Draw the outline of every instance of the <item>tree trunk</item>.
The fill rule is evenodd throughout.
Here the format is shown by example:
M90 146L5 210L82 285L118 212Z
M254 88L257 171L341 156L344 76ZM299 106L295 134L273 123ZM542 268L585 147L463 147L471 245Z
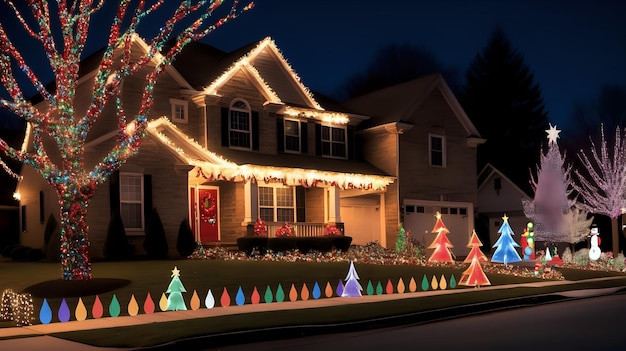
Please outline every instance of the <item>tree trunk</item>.
M612 247L613 257L617 257L619 253L619 239L618 222L617 218L613 218L611 219L612 229Z
M88 226L86 222L87 208L89 200L93 192L84 188L73 187L68 184L68 189L63 193L59 193L60 212L61 224L61 243L60 256L64 280L88 280L92 278L91 266L89 258L89 251Z

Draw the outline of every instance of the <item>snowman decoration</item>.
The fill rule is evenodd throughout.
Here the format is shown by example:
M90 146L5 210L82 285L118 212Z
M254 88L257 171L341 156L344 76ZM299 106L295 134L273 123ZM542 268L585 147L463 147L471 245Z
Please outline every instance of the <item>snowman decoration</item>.
M601 252L600 248L599 247L600 241L598 229L599 228L595 227L591 229L591 233L590 244L591 246L589 250L589 257L591 261L596 261L600 258Z

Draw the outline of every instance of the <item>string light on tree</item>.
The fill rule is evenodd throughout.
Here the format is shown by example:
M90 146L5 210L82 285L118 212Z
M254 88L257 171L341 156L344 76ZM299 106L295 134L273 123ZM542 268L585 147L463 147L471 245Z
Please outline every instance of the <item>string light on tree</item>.
M34 169L56 192L60 209L61 229L61 245L60 254L63 279L78 280L90 279L92 275L89 257L88 227L86 221L88 205L98 186L139 150L146 133L147 122L153 103L153 91L159 77L189 42L200 40L217 28L253 7L252 2L240 9L236 0L227 13L210 25L209 19L223 2L218 0L182 1L158 33L146 41L138 38L137 27L166 2L160 0L148 6L144 1L135 2L125 1L120 2L109 29L109 36L95 75L92 94L86 108L82 109L75 105L81 59L92 20L103 7L103 1L81 1L31 2L29 7L18 7L14 1L6 1L13 13L3 17L17 18L24 32L15 37L22 41L25 34L35 40L45 52L54 80L54 89L45 89L46 82L40 80L15 45L1 24L0 27L0 82L11 98L0 98L0 107L22 118L27 124L27 134L31 138L33 153L13 148L0 139L0 152ZM105 117L105 109L114 111L118 126L117 143L91 170L85 167L85 143L93 125L100 119ZM143 91L137 102L139 106L136 114L127 117L121 95L121 85L125 78L136 74L145 74ZM28 101L16 76L24 76L41 97L43 108L37 108ZM61 162L55 163L48 153L49 148L58 150ZM33 18L36 24L26 20ZM147 43L140 52L143 42Z

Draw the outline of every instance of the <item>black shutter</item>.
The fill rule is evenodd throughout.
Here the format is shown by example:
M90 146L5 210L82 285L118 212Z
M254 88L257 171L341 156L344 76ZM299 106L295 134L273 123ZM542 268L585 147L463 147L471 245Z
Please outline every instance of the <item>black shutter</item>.
M150 174L145 174L144 177L144 222L146 227L149 222L149 218L152 212L153 207L152 190L152 178Z
M221 122L222 142L222 146L228 147L229 145L229 109L224 107L221 110Z
M300 123L301 131L301 153L303 154L307 154L308 152L308 122L304 121Z
M276 119L276 126L277 146L277 151L279 152L283 152L284 150L284 121L282 117Z
M306 207L305 199L306 195L305 188L301 186L296 186L296 221L299 222L306 222L306 211L305 213Z
M355 151L354 149L355 143L354 136L355 138L354 131L354 127L348 125L347 130L347 139L348 155L348 159L355 159Z
M110 186L109 185L110 195L110 212L112 216L115 212L120 213L120 176L119 171L114 171L109 178L109 182Z
M255 150L259 150L259 136L260 138L259 131L259 113L256 111L252 111L252 149Z
M322 138L321 131L321 124L316 123L315 126L315 130L316 154L317 156L321 156L322 154L322 145L321 136Z

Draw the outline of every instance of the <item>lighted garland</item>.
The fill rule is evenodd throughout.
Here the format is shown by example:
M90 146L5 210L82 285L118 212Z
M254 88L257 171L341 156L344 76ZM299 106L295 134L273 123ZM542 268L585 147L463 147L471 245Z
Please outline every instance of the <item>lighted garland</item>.
M95 75L91 102L84 114L78 114L74 107L81 57L86 43L91 18L102 8L103 1L68 2L55 2L54 7L44 0L39 2L29 2L31 15L24 16L11 0L7 2L26 33L40 43L47 57L54 76L54 94L48 91L13 44L2 26L0 26L0 83L10 95L10 99L0 98L0 106L24 119L32 130L33 154L17 150L0 140L0 150L10 157L34 168L57 192L61 221L61 262L64 280L90 279L88 227L85 221L89 201L93 196L97 187L139 150L146 133L147 122L153 103L153 90L160 75L190 41L199 40L228 21L253 7L253 2L238 11L238 0L234 0L229 12L211 25L205 25L206 21L224 1L218 0L201 0L193 3L182 1L156 36L143 45L136 32L141 21L165 3L161 0L147 6L143 0L133 4L129 1L120 2L110 28L108 41ZM116 146L89 172L84 165L84 145L91 128L112 101L118 122L118 136ZM126 115L120 93L121 84L124 79L144 69L148 68L137 115L129 119ZM36 109L26 100L12 70L16 66L42 97L44 108ZM53 139L62 159L61 165L54 164L49 157L42 141L47 135ZM192 14L198 18L175 35L173 28ZM145 50L138 59L134 53L135 43L139 43ZM165 45L175 37L174 45L162 54ZM34 27L24 19L33 17L37 23ZM56 21L59 25L58 29L50 27ZM39 28L37 33L31 28Z

